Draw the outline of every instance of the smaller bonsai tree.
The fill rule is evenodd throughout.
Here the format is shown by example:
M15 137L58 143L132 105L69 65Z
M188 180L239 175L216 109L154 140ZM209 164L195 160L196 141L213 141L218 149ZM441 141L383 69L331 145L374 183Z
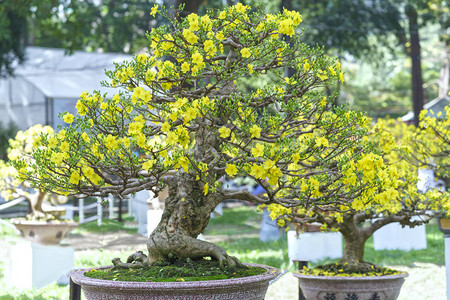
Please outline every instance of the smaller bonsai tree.
M444 180L446 184L446 187L450 187L450 105L444 108L444 112L434 113L433 111L423 110L420 115L419 130L415 131L414 135L410 138L413 143L414 159L423 167L428 167L436 172L436 176Z
M18 172L14 166L8 162L0 160L0 195L8 201L21 198L25 198L30 204L32 213L26 216L28 220L44 220L46 221L57 218L65 211L56 208L52 205L62 204L66 202L68 197L33 189L29 182L18 179ZM53 129L48 126L35 125L24 131L19 131L14 139L9 139L9 147L7 151L8 158L12 161L27 156L32 152L34 145L34 141L42 134L54 135Z

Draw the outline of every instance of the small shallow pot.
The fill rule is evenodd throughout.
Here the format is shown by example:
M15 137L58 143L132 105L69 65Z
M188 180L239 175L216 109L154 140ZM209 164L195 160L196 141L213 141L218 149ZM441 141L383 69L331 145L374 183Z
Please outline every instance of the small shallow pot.
M69 234L70 231L78 226L78 224L71 222L67 222L63 221L59 222L29 221L25 220L19 220L17 219L12 221L12 223L16 228L20 232L21 236L30 241L44 245L56 245Z
M103 280L87 277L83 274L92 269L85 269L72 272L70 276L73 282L81 286L87 300L112 299L131 299L135 300L152 299L162 300L177 299L181 300L200 299L258 300L264 299L270 280L274 279L281 272L277 269L269 266L254 264L245 264L251 266L261 267L267 270L266 273L253 276L220 280L180 282L134 282Z
M293 273L299 280L299 285L304 295L307 300L326 300L330 299L337 300L355 299L362 300L369 300L373 299L380 300L395 300L398 296L403 283L408 274L404 273L395 275L370 277L338 277L316 276Z

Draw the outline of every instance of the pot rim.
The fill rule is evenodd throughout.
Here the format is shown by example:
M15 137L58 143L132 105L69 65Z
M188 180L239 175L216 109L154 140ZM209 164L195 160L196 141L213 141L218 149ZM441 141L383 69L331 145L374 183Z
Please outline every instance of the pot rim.
M73 282L82 286L113 287L120 287L120 289L156 289L190 288L189 289L203 288L201 289L224 287L234 285L243 285L262 281L271 280L280 274L280 270L274 267L259 264L243 263L248 266L260 267L266 269L266 272L262 274L244 277L236 278L215 280L197 281L173 282L144 282L122 281L116 281L90 278L84 275L87 271L94 269L105 269L113 267L111 266L104 266L97 268L81 269L72 271L69 276L70 276Z
M27 220L23 219L23 220L15 218L16 219L11 219L11 223L14 225L23 225L42 226L52 225L55 226L71 226L75 227L78 226L78 223L68 220L69 221L63 220L55 220L43 221Z
M400 271L402 273L398 274L389 275L375 276L323 276L313 275L301 274L298 272L293 272L294 276L300 279L310 279L325 280L329 280L344 281L349 279L356 280L374 281L378 280L395 279L405 278L410 275L406 272Z

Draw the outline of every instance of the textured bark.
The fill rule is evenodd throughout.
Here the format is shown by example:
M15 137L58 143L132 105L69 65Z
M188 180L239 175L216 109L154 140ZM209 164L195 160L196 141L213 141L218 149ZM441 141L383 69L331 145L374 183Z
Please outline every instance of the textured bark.
M420 112L423 108L424 103L423 82L422 78L421 61L420 42L419 35L418 16L417 12L413 7L409 6L407 12L409 22L410 44L411 42L410 54L412 65L411 71L412 73L412 97L413 101L414 121L414 125L418 127L419 121L419 116Z
M347 216L340 230L343 236L345 245L341 262L351 264L359 264L364 262L364 246L366 241L370 236L369 232L362 228L358 227L358 216L357 215L353 216Z
M149 254L148 260L149 264L159 260L169 260L173 257L180 258L188 258L195 259L205 257L210 257L219 260L221 265L233 267L239 264L238 260L227 255L225 251L220 247L205 241L198 240L197 236L204 231L209 221L210 214L222 199L215 194L204 196L201 185L199 181L192 180L188 174L180 174L180 176L174 177L169 183L169 197L166 199L164 212L160 223L150 236L147 242L147 246Z
M357 232L350 232L343 235L345 245L344 248L342 259L343 262L347 262L352 264L356 263L360 263L364 262L364 246L366 239Z
M235 258L227 255L223 248L205 241L198 240L197 236L204 231L209 221L211 213L219 203L225 200L220 192L209 191L205 196L203 190L205 182L198 180L195 175L186 173L181 170L176 175L165 181L169 188L169 196L166 200L162 219L147 241L147 246L149 254L148 263L152 263L159 260L167 260L173 257L194 259L208 257L219 260L221 266L228 266L232 268L242 264ZM217 160L216 156L220 155L216 150L220 142L215 135L206 128L197 130L195 138L196 142L191 154L194 160L203 162L213 165L213 161ZM210 170L206 175L205 181L212 187L217 179L224 175L223 171L215 170Z

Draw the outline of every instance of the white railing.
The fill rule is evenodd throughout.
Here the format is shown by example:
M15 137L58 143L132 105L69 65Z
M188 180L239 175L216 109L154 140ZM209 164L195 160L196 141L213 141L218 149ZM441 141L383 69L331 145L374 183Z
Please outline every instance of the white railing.
M0 211L16 205L26 200L26 199L22 197L14 200L12 200L4 204L0 205Z
M84 199L80 197L78 207L74 206L64 206L65 211L78 211L79 215L79 222L80 224L92 221L97 220L97 223L100 227L102 224L103 210L102 203L102 199L97 197L97 202L89 205L84 206ZM14 206L26 200L26 199L22 197L8 202L4 204L0 205L0 211ZM114 216L113 211L114 213L114 198L111 196L108 197L109 207L109 219L112 219ZM85 211L95 207L97 208L97 214L91 217L85 218ZM2 223L7 223L3 221Z

